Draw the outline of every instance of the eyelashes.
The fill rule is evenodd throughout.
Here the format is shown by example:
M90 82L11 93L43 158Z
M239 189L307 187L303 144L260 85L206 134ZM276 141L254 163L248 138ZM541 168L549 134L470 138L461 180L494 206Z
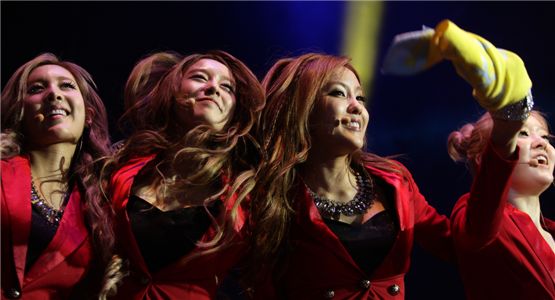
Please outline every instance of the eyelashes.
M47 85L47 83L33 83L28 87L27 92L29 94L37 94L45 90ZM69 81L64 81L60 83L59 83L58 87L62 90L76 90L77 88L77 84L73 82Z
M338 97L346 97L346 93L344 91L338 90L333 90L327 94L331 95L329 96ZM366 102L367 98L363 96L356 96L356 100L363 103Z
M204 74L200 73L195 73L197 74L193 74L187 78L195 81L203 83L207 82L210 80L208 76ZM235 87L232 83L228 83L227 81L222 82L224 83L220 83L220 88L231 94L235 94Z

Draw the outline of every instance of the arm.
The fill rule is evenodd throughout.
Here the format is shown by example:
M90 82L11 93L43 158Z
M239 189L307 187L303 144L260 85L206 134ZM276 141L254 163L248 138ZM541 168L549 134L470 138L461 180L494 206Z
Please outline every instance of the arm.
M384 69L386 73L408 75L416 73L432 66L442 60L449 60L454 66L458 74L472 86L474 97L482 107L489 111L493 118L493 127L488 145L481 157L481 167L477 172L470 195L458 202L453 212L453 231L458 237L460 233L481 245L487 244L495 235L499 227L506 199L507 187L518 153L516 146L517 135L533 104L529 96L532 84L522 60L514 53L498 48L480 36L463 30L451 22L447 20L442 22L434 29L427 29L417 32L408 33L397 36L387 55Z
M506 139L499 135L501 144L494 145L493 138L483 154L481 160L481 165L474 179L470 194L465 196L456 204L451 216L453 234L458 245L464 248L478 250L488 245L497 237L503 216L504 208L507 202L508 184L518 157L518 151L513 143L513 138ZM503 135L513 130L514 124L509 126ZM502 125L499 130L503 129L505 125Z

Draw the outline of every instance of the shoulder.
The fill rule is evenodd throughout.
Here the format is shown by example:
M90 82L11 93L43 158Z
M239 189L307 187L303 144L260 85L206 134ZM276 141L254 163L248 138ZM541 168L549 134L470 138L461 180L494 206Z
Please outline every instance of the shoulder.
M27 164L29 163L29 158L25 155L16 155L18 156L14 156L7 158L2 158L1 162L2 166L7 165Z
M30 163L28 157L23 155L19 155L17 156L16 156L4 159L1 160L1 170L2 176L4 176L8 174L13 175L18 172L24 171L30 167Z
M112 181L116 181L120 179L135 176L139 172L141 168L155 157L155 155L136 157L131 159L124 164L118 169L114 171L112 177Z
M373 162L364 162L364 168L373 175L384 179L385 180L400 180L405 182L410 183L414 182L413 178L410 172L401 162L391 159L387 159L387 164L377 164Z
M119 192L124 192L130 189L133 182L134 178L143 167L156 156L151 154L151 156L137 157L131 159L113 172L111 176L110 184L110 188L113 194L119 194Z

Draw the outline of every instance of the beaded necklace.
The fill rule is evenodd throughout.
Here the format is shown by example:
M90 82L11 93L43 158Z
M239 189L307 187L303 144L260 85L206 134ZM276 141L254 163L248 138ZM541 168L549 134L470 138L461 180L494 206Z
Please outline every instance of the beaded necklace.
M63 212L66 205L62 205L59 210L54 208L41 197L37 191L36 187L35 187L33 178L31 176L31 201L32 205L36 210L40 214L51 224L58 225L63 215ZM64 198L64 204L67 197L67 193L64 193L63 200Z
M340 215L351 216L359 214L363 214L371 207L374 202L375 197L374 184L371 176L365 172L362 172L367 176L363 176L360 172L355 172L357 187L357 192L352 200L345 203L332 200L317 194L313 191L305 184L306 187L316 206L322 215L338 219Z

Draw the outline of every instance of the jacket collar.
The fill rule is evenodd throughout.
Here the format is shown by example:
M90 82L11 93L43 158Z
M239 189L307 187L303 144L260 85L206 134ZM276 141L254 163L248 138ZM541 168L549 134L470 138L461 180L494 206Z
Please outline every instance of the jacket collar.
M9 169L3 169L2 184L7 208L9 212L14 259L15 270L20 283L39 277L61 263L73 252L79 247L88 236L88 232L84 223L79 191L74 187L58 228L52 240L25 276L25 266L31 227L32 210L30 196L31 184L31 178L30 159L25 156L19 156L11 159Z
M537 229L529 215L519 210L510 204L506 204L510 217L516 226L528 243L530 247L539 260L543 265L545 269L551 278L551 283L553 286L552 291L555 286L555 256L551 249ZM546 218L545 222L546 228L550 233L554 233L553 229L555 229L554 222ZM532 232L537 232L537 234L529 234Z

